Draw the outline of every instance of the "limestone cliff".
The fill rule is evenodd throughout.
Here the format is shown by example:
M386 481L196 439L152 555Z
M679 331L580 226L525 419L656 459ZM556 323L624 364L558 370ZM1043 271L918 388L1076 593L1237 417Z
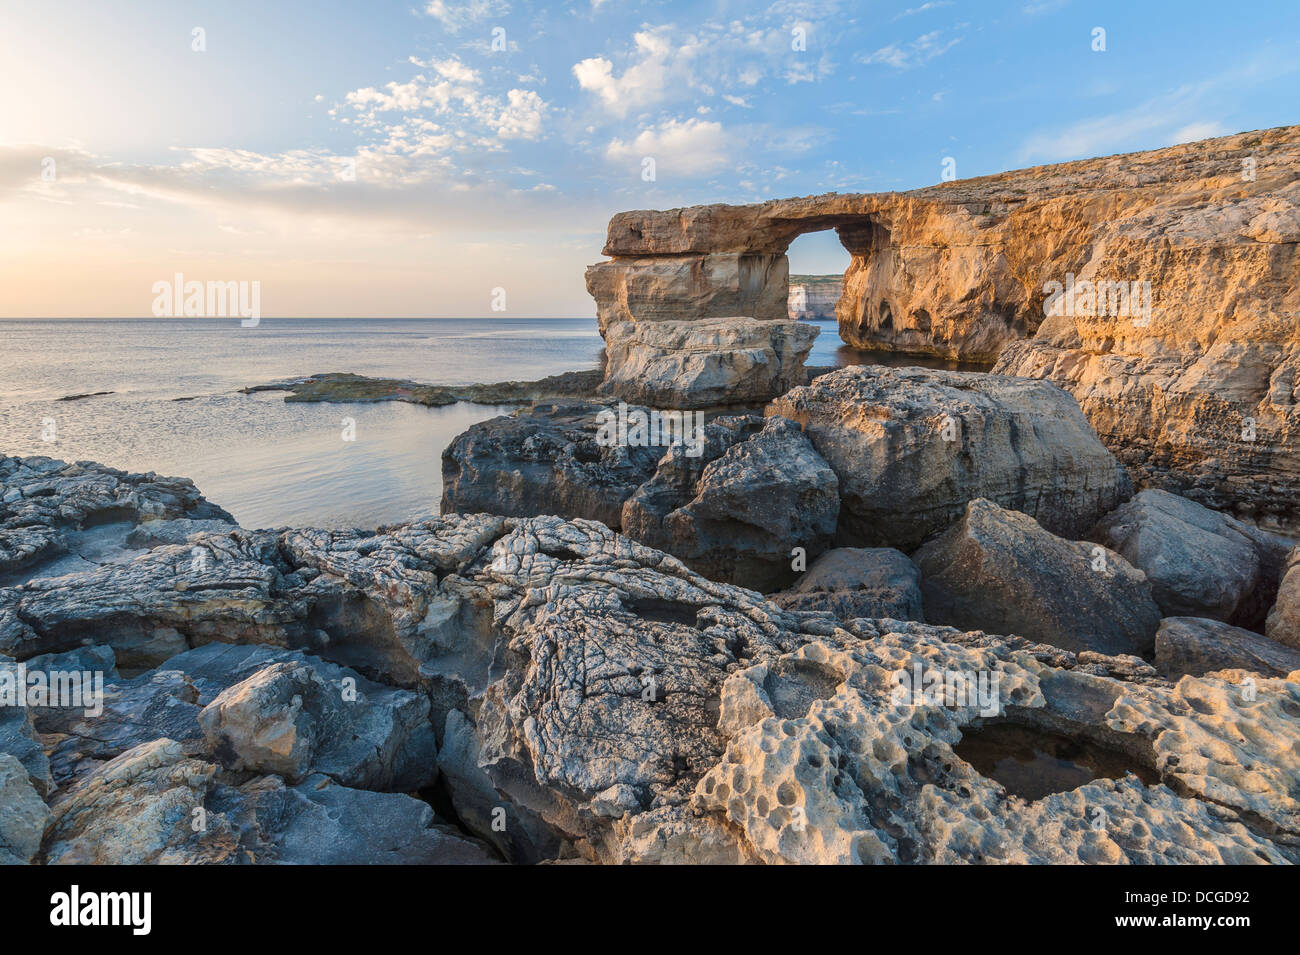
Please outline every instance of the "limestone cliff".
M834 320L836 307L842 294L843 282L841 275L789 275L788 318L811 320Z
M1040 167L898 193L815 196L744 206L717 205L620 213L610 223L605 251L613 260L589 267L588 278L603 330L611 320L661 320L733 314L743 301L760 320L786 317L787 246L800 234L834 228L852 256L837 314L842 339L859 348L992 361L1002 373L1050 379L1073 393L1107 446L1128 466L1136 485L1162 487L1255 521L1295 526L1300 516L1300 125L1149 151Z

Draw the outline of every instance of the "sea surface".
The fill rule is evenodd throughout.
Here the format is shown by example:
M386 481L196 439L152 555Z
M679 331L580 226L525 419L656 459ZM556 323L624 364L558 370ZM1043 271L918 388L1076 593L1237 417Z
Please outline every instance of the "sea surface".
M243 328L236 319L181 319L0 320L0 453L96 461L121 469L191 477L209 500L229 510L244 527L318 526L371 528L436 513L441 493L440 456L449 441L473 423L515 410L463 403L436 410L402 403L284 403L282 393L238 394L239 388L324 372L347 372L441 384L529 380L565 371L595 368L602 345L594 319L263 319L256 328ZM841 344L833 322L820 322L823 331L808 362L815 365L849 364L861 359ZM355 419L355 441L344 441L345 418ZM97 392L112 392L68 401L58 399Z

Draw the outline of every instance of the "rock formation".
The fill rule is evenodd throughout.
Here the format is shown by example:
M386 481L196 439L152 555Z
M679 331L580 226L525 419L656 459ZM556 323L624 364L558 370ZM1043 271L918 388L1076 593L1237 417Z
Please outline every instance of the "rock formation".
M1259 629L1276 597L1283 563L1292 546L1287 541L1168 492L1147 489L1106 516L1088 536L1109 547L1146 574L1162 615L1206 617L1245 627Z
M1266 633L1272 639L1300 650L1300 546L1290 552L1279 587L1276 602L1266 619Z
M921 571L924 604L929 621L970 629L1016 634L1068 650L1137 655L1150 650L1161 617L1145 575L1116 553L1088 542L1065 540L1046 531L1029 515L1003 509L981 498L969 503L962 519L913 555Z
M759 321L748 318L716 318L690 322L619 322L606 329L606 376L598 392L631 403L666 409L694 409L733 405L759 405L806 381L804 363L821 329L798 321Z
M620 443L601 431L615 418L613 408L591 403L561 405L537 405L525 412L476 424L454 441L443 454L443 511L523 516L548 514L597 520L635 539L666 550L706 575L760 589L777 589L793 580L791 553L798 546L811 559L831 545L840 511L837 477L797 427L780 419L725 415L701 425L703 418L686 420L687 433L675 435L651 428L657 447L631 440ZM651 409L631 407L627 412L651 420Z
M828 611L841 620L864 618L924 621L920 574L915 564L902 552L889 548L835 548L819 556L799 578L794 588L770 596L772 602L787 609L805 611Z
M836 307L842 295L843 280L841 275L800 275L792 274L788 276L789 288L787 307L788 317L792 319L815 320L834 320L836 316Z
M1249 631L1211 619L1190 617L1169 617L1162 620L1155 641L1155 664L1163 676L1175 680L1185 675L1198 676L1221 670L1242 670L1274 677L1284 677L1300 668L1300 651Z
M148 632L163 616L186 649L139 676L113 677L101 715L47 708L20 714L44 727L40 734L0 729L0 851L15 860L56 863L247 862L349 863L575 859L603 862L1296 862L1300 819L1294 788L1300 682L1236 668L1167 681L1137 657L1070 651L1023 639L901 621L782 609L751 591L702 578L678 560L590 521L449 514L378 531L228 532L233 548L213 550L207 578L192 577L177 603L174 543L58 581L39 577L0 592L4 606L60 590L61 617L83 627L38 629L43 662L18 643L18 658L43 666L102 666L115 675L112 653L85 635ZM1026 796L996 766L997 735L1086 740L1078 766ZM419 786L433 777L461 820L494 848L440 822L428 802L387 788ZM257 600L233 601L217 581L249 580ZM34 742L53 772L13 754ZM209 548L219 535L200 532L186 543Z
M716 205L617 214L610 220L603 261L587 271L602 330L615 321L676 321L739 313L771 321L787 315L787 248L798 234L834 228L852 258L837 313L843 341L859 348L997 362L1001 373L1050 379L1073 393L1106 446L1127 466L1136 485L1160 487L1256 522L1300 526L1300 286L1294 279L1300 272L1300 127L1291 126L1129 154L1026 169L899 193L815 196L743 206Z
M1068 395L1050 384L982 374L856 365L823 376L773 401L766 411L798 422L840 479L841 512L837 544L887 546L909 551L959 518L969 501L982 497L1029 514L1053 532L1076 538L1128 495L1127 480Z

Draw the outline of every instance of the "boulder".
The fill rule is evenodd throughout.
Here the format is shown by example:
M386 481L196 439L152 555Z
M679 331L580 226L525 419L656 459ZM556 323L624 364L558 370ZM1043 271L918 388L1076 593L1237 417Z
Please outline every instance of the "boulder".
M1300 649L1300 547L1292 550L1285 565L1274 605L1268 614L1265 632L1270 639L1296 649Z
M222 691L197 716L210 752L227 768L279 775L296 784L312 773L322 773L349 787L377 790L414 791L432 783L436 774L436 742L428 716L428 700L411 692L376 686L341 668L297 658L274 663Z
M909 551L959 518L968 502L979 497L1028 514L1053 533L1077 538L1130 493L1124 472L1098 440L1071 397L1053 385L986 374L854 365L826 375L773 401L765 412L797 421L839 478L842 504L837 544L855 546L890 546Z
M0 865L23 865L31 863L39 852L43 836L52 819L51 813L33 785L25 768L15 756L0 751Z
M1161 617L1145 575L1116 553L1089 542L1065 540L1049 532L1030 517L979 498L968 505L962 519L913 555L922 575L922 590L927 620L966 629L1022 635L1036 641L1071 650L1116 654L1140 654L1150 650Z
M599 393L634 404L671 409L694 409L733 405L759 405L806 381L804 363L821 329L800 321L761 321L751 318L736 317L667 322L619 322L606 329L606 376Z
M796 586L769 597L778 606L793 610L830 612L840 619L873 618L924 621L922 606L921 575L915 564L902 552L889 548L835 548L819 556L800 577Z
M1199 676L1221 670L1244 670L1272 677L1285 677L1291 672L1300 670L1300 649L1289 647L1253 632L1212 619L1191 617L1168 617L1162 620L1155 641L1155 663L1161 674L1174 681L1184 675Z
M526 516L545 513L598 520L617 529L623 502L650 476L666 448L657 446L625 446L600 438L607 406L592 402L537 403L516 414L477 423L452 441L442 455L443 493L441 511Z
M624 504L621 523L626 534L646 544L668 551L704 575L760 590L774 589L793 579L791 552L797 547L814 557L831 545L840 508L836 476L798 427L788 420L773 417L751 434L763 419L721 419L711 427L702 458L692 459L680 445L664 457L654 475Z
M1260 628L1277 591L1281 565L1291 546L1280 538L1166 491L1148 488L1103 518L1087 536L1124 556L1129 563L1145 572L1162 615L1204 617L1250 628Z

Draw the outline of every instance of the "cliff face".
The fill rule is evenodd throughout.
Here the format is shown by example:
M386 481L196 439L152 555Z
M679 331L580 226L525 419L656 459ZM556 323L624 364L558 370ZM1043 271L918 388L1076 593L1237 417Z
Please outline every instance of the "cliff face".
M842 277L838 275L789 275L788 318L810 320L834 320L836 313L836 307L841 296L843 287Z
M596 299L602 328L611 320L685 319L742 313L768 319L783 317L788 281L787 247L800 234L834 228L852 256L837 312L844 341L859 347L992 361L1006 342L1031 336L1043 320L1048 283L1084 280L1149 283L1156 308L1192 316L1178 320L1199 325L1259 304L1281 306L1287 270L1295 267L1295 182L1300 163L1300 127L1286 127L1153 151L1022 170L901 193L825 195L742 206L713 205L663 211L631 211L612 217L604 253L613 259L588 268L588 288Z
M1300 522L1300 125L1138 153L1028 169L901 193L817 196L744 206L711 205L662 212L628 211L611 219L605 251L613 260L589 267L588 280L604 328L612 318L647 320L735 314L738 299L748 301L759 319L784 317L788 245L801 233L834 228L852 257L836 312L843 341L860 348L992 362L1003 373L1051 379L1074 394L1106 444L1131 468L1136 484L1161 486L1258 521Z

